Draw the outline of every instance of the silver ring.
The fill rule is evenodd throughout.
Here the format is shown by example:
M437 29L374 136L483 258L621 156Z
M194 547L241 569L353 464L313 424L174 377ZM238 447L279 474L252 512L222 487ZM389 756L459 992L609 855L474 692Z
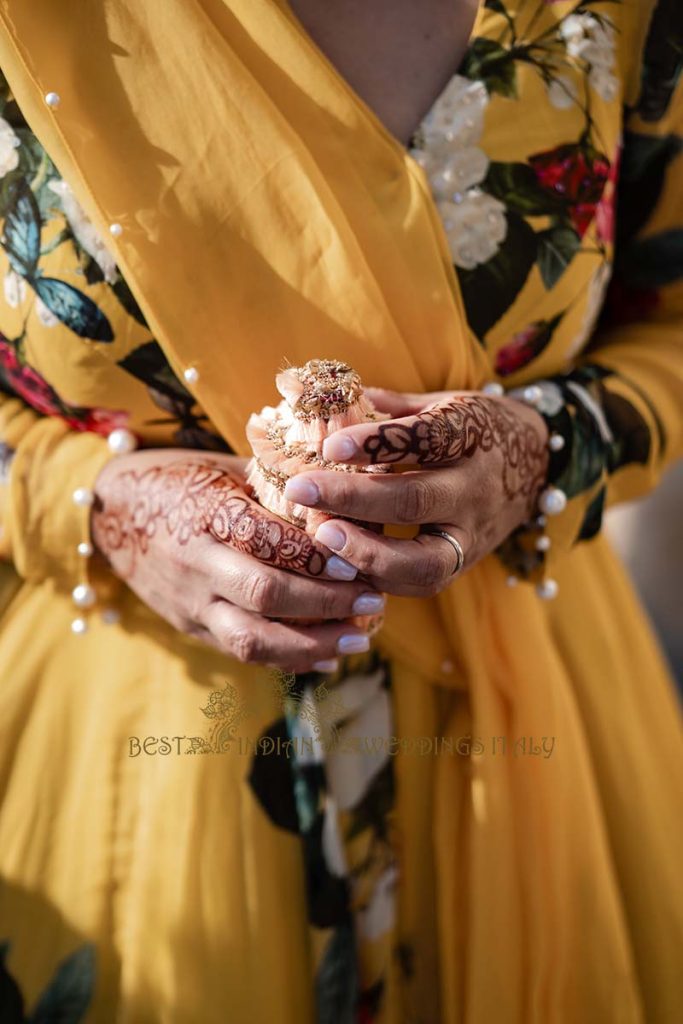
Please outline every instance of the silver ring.
M449 542L456 554L457 559L456 564L451 575L456 575L462 570L465 560L464 552L460 543L456 538L446 531L442 530L437 527L428 525L422 527L422 533L438 536Z

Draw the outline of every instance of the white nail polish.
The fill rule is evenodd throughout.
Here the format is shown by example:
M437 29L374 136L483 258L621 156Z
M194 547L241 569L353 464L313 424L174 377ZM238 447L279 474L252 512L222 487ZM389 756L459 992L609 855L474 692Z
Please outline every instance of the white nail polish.
M314 663L312 667L315 672L326 674L330 674L336 672L339 666L339 660L335 658L331 659L323 660Z
M346 655L367 652L370 647L370 638L364 634L348 634L340 637L337 643L337 649L340 654Z
M358 447L352 439L347 437L337 437L332 435L324 440L322 452L324 458L331 461L342 462L353 458L358 453Z
M284 491L284 497L288 500L306 506L313 506L320 500L320 493L316 484L312 481L297 477L293 477L287 481Z
M329 522L325 522L319 526L316 532L315 539L333 551L338 551L343 549L346 543L346 535L340 527Z
M353 614L360 615L372 615L377 614L383 610L385 606L385 599L381 594L367 593L359 596L354 603L352 609Z
M357 576L357 569L349 563L333 554L328 560L326 564L326 569L327 575L336 580L351 581Z

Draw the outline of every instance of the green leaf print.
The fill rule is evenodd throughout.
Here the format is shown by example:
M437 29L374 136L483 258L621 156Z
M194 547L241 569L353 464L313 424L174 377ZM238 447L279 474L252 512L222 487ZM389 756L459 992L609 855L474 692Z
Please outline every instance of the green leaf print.
M509 98L517 98L516 72L515 59L512 53L493 40L481 37L474 40L464 60L461 71L464 76L474 80L482 80L490 93L497 93Z
M64 281L51 278L38 277L29 281L36 292L47 308L78 336L101 342L110 342L114 340L114 333L106 316L89 297Z
M565 225L557 225L545 231L538 233L538 265L544 285L549 291L557 283L580 248L581 243L578 235L574 229Z
M9 944L4 942L0 947L0 1021L4 1024L81 1024L91 1001L95 980L95 948L90 944L82 945L60 963L32 1013L25 1017L24 1002L21 990L5 965Z
M488 331L512 305L525 283L537 257L538 246L536 234L521 216L509 211L507 215L508 230L506 238L496 255L486 263L471 270L457 269L465 304L469 312L470 324L480 340L484 339Z
M530 165L523 163L492 162L489 167L487 176L482 185L486 192L503 202L508 209L527 216L561 215L566 210L566 201L540 185L535 171Z
M13 200L6 214L2 242L12 269L29 283L46 307L63 323L79 336L100 342L111 342L115 338L111 326L106 316L89 297L64 281L42 277L38 265L41 252L41 237L42 217L34 194L23 181L16 188Z
M566 468L557 481L557 485L570 499L592 486L602 477L605 467L605 443L601 438L591 418L587 414L577 410L574 420L573 431L573 440L570 459Z
M95 954L93 945L84 945L75 951L59 965L35 1009L29 1018L28 1024L78 1024L82 1021L90 1002L94 986L95 970Z
M30 280L36 273L40 252L41 220L40 213L34 196L30 189L22 182L15 189L13 200L6 214L2 243L12 268L17 274Z

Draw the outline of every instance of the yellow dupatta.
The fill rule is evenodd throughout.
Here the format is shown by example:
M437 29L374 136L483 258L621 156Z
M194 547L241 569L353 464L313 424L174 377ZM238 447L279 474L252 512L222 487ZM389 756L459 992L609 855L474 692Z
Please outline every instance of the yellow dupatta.
M270 0L29 0L1 0L0 61L26 118L101 230L116 222L124 229L114 243L118 262L176 372L197 368L196 398L236 451L246 451L243 426L250 413L273 399L273 376L281 364L328 356L348 360L368 383L408 391L478 387L491 374L487 356L468 331L447 245L423 172L363 106L288 14ZM552 613L540 606L531 588L506 591L504 570L490 558L434 602L393 602L383 643L399 663L395 684L398 734L409 734L417 722L446 736L467 732L489 743L492 737L554 737L554 756L443 758L433 767L435 831L440 865L461 885L448 888L439 914L443 943L453 961L465 965L451 977L451 998L474 1021L524 1021L523 1007L534 1006L544 1022L608 1019L633 1022L642 1020L626 909L604 819L601 753L591 755L583 715L591 700L601 727L609 721L609 692L593 694L621 664L618 640L590 667L568 655L565 622L580 620L581 610L616 602L627 626L638 611L607 584L601 590L585 550L567 560L566 595ZM652 823L672 810L668 793L656 793L644 815ZM629 722L623 743L649 765L636 724ZM680 889L675 857L659 850L659 872ZM642 920L653 959L672 956ZM609 832L628 842L627 826L616 808ZM671 738L668 710L663 708L655 726ZM56 110L45 106L43 96L53 89L62 99ZM408 792L410 766L399 765L399 784ZM576 693L572 664L588 688ZM596 548L607 578L612 562ZM646 666L651 649L636 654Z

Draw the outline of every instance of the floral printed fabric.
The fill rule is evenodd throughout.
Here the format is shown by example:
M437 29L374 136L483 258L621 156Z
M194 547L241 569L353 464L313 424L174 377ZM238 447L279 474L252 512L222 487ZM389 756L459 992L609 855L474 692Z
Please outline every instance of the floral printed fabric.
M117 267L111 252L27 124L0 73L0 217L3 222L2 248L6 259L3 280L4 307L0 330L0 388L21 398L40 415L62 417L72 429L106 435L119 426L137 428L138 407L144 417L137 432L144 436L162 409L171 432L163 440L194 447L224 449L225 445L206 425L189 392L175 376L157 343L152 338L139 308ZM61 331L79 339L115 349L114 362L144 386L131 392L136 400L131 408L129 388L125 404L94 407L66 401L53 381L49 382L31 360L42 337L49 346L51 333ZM119 334L134 342L119 353Z
M670 2L657 5L647 40L640 95L634 108L627 110L615 144L609 145L603 125L605 112L621 125L620 100L623 88L617 64L622 1L565 3L540 4L486 0L485 34L475 36L459 72L444 90L411 141L411 154L425 170L441 215L473 329L485 346L494 350L494 366L500 378L511 382L544 355L575 320L582 300L565 283L585 256L599 259L584 291L582 316L564 353L571 361L614 325L643 321L665 302L660 290L683 279L681 230L676 223L642 240L640 234L657 207L682 141L673 102L681 66L682 17ZM550 425L565 436L565 450L552 456L550 479L571 497L590 495L575 539L589 539L599 529L608 480L620 468L634 464L646 465L667 443L655 409L631 405L617 380L617 393L612 392L612 371L590 365L553 377L562 405ZM512 160L488 156L486 122L489 110L519 103L536 84L540 118L559 111L568 123L565 141ZM547 304L552 311L511 332L498 343L498 329L516 307L540 308ZM543 553L530 554L507 543L500 554L517 571L527 576L544 563ZM615 239L617 200L622 210ZM658 445L647 443L654 429L658 435Z
M679 259L669 258L679 245L676 228L635 244L657 202L669 166L681 149L675 127L661 143L661 122L669 116L679 70L676 54L677 19L670 2L657 5L646 48L641 95L622 132L620 100L623 87L617 66L622 0L514 4L488 0L480 12L477 31L460 67L411 140L410 153L425 170L447 235L471 327L490 352L498 377L512 385L535 364L547 371L545 355L562 349L566 360L575 360L593 339L602 310L603 324L646 315L660 305L660 288L678 278ZM0 322L0 385L43 415L60 415L74 429L106 433L125 424L151 443L173 443L202 448L224 448L152 337L110 251L27 126L4 81L0 79L0 214L4 219L3 247L7 261L3 284L6 310L16 311L12 327ZM114 408L64 400L59 382L41 372L38 337L59 328L108 350L116 365L146 386ZM634 446L606 440L605 430L578 427L592 406L584 401L580 418L571 400L559 426L568 442L565 457L553 460L553 480L571 496L591 493L577 540L593 534L606 498L595 493L596 473L603 483L633 457ZM565 118L567 129L562 142L508 155L495 134L496 118L523 108L528 96L550 116ZM622 392L621 415L613 429L650 433L657 415L633 406L627 416ZM617 185L624 201L613 273ZM657 135L630 127L634 119L644 116ZM608 374L602 374L598 403L611 389ZM520 323L517 309L537 314ZM638 195L638 203L627 205L628 195ZM634 220L634 206L645 214Z
M671 169L682 148L674 114L681 47L672 2L660 2L653 19L637 106L623 115L624 63L618 48L631 0L519 0L484 0L466 59L410 143L412 155L424 167L444 224L471 327L489 354L497 376L512 385L542 377L557 397L555 426L568 443L553 459L553 479L586 505L575 536L588 539L598 529L610 479L626 466L651 464L667 442L644 392L638 401L632 382L596 358L607 322L597 325L612 275L605 313L612 324L641 324L666 309L681 272L681 229L675 214L661 213ZM174 443L196 448L221 445L151 334L106 245L26 124L6 86L0 90L0 217L3 221L4 296L0 361L3 388L41 415L60 416L72 429L107 434L116 426L127 425L147 444ZM300 836L306 871L309 919L320 953L315 984L320 1021L377 1020L386 996L393 961L409 977L412 949L395 945L394 896L399 868L393 824L395 798L392 762L386 756L344 757L342 752L356 735L384 739L391 734L389 666L378 661L343 671L334 692L345 707L328 718L341 749L325 751L317 741L293 758L254 757L248 781L274 825ZM309 706L316 683L304 676L286 692L286 714L266 730L273 741L319 740ZM620 211L615 259L615 202L618 187L625 198Z

